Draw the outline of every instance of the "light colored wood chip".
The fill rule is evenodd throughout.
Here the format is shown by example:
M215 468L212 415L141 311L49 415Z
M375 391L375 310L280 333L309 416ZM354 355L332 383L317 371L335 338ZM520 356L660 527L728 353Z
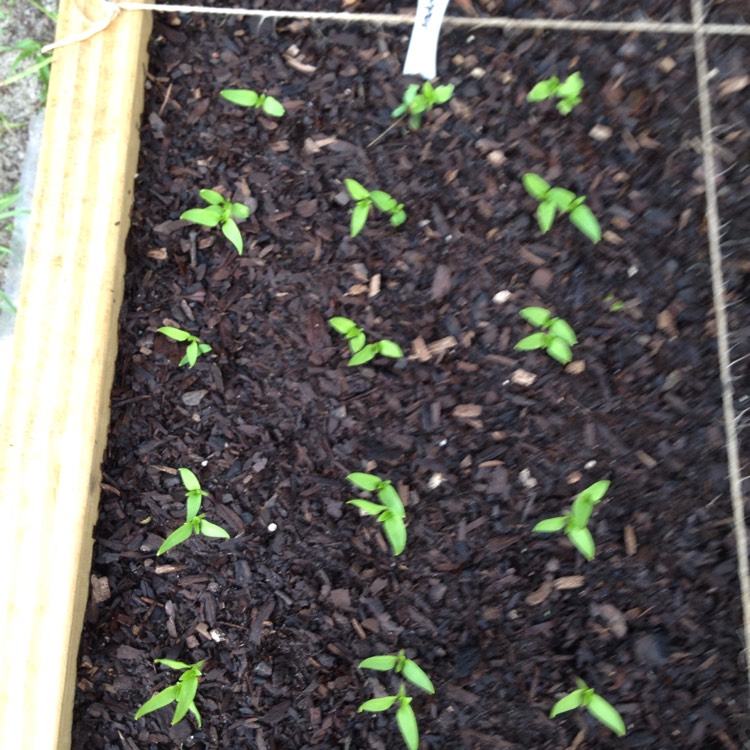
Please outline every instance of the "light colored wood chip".
M551 581L545 580L539 587L537 590L528 595L525 599L525 603L530 606L537 606L543 603L549 596L553 589L553 585Z
M475 418L481 416L483 408L481 405L473 404L462 404L455 407L452 412L452 416L459 418Z
M583 587L585 584L585 577L581 575L575 575L571 576L566 576L555 579L553 585L555 590L569 590Z
M632 525L629 524L624 527L624 542L626 554L631 557L636 554L638 548L636 535Z

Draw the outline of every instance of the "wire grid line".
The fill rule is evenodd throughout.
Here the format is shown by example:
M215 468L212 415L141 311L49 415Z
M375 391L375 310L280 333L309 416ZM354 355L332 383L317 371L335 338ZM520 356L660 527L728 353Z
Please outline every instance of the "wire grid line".
M692 35L695 56L706 201L706 212L713 305L716 318L718 353L730 494L736 543L738 572L744 627L743 631L746 669L750 687L750 563L748 557L748 534L745 520L738 423L735 407L725 283L722 269L721 226L716 185L717 175L709 85L710 77L705 40L709 36L750 36L750 24L706 24L703 0L691 0L692 22L657 22L649 21L627 22L560 19L467 18L448 16L443 19L443 26L458 28L484 29L663 34ZM121 11L145 11L252 17L262 19L283 19L375 24L385 26L406 26L414 23L415 14L395 14L267 10L144 3L108 0L101 0L106 15L81 34L48 45L44 50L49 50L86 39L107 27Z
M105 29L123 11L154 11L152 12L250 17L261 19L276 19L325 21L343 23L366 23L384 26L413 26L416 16L412 14L360 13L342 12L229 8L170 4L142 3L125 0L101 0L105 16L95 22L85 31L47 45L41 50L45 53L70 44L83 41ZM441 26L457 28L484 29L627 33L694 35L697 23L681 22L661 22L648 20L629 22L564 19L517 19L506 17L474 18L445 16ZM750 36L750 25L706 23L699 23L703 35L740 36Z
M706 37L701 24L704 15L703 0L691 0L691 9L695 27L694 42L706 201L706 212L708 244L714 312L716 320L719 367L730 491L737 555L737 564L744 628L745 665L750 686L750 579L750 565L748 557L748 539L743 499L738 420L734 404L734 390L730 352L730 335L727 316L726 292L722 267L721 228L717 189L717 176L714 141L712 134L712 113L708 81L710 76L706 48Z

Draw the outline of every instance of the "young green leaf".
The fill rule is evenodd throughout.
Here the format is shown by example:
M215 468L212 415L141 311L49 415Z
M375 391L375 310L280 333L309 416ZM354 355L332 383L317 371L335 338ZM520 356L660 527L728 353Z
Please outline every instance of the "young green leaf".
M352 199L356 201L364 200L370 198L370 193L365 187L355 180L350 178L345 178L344 182L347 190Z
M551 78L540 82L534 85L527 96L527 102L537 102L545 100L549 98L554 94L559 82L559 78L555 76Z
M209 494L202 490L200 483L196 475L188 468L179 468L178 471L180 478L185 488L189 492L198 491L205 495Z
M575 72L566 78L566 80L557 87L555 94L562 99L575 98L580 95L584 87L584 82L579 72Z
M566 532L571 542L587 561L593 560L595 556L595 543L590 531L585 528L569 528Z
M367 515L378 516L382 511L387 510L384 506L359 498L355 498L346 502L358 508Z
M180 685L176 684L164 689L145 702L137 711L134 717L137 720L150 713L168 705L177 700L180 689Z
M544 200L537 206L536 213L537 222L542 233L547 233L553 225L557 209L554 203L548 200Z
M563 530L566 526L567 518L566 516L560 516L547 519L539 522L532 528L532 532L539 533L551 533Z
M354 472L347 475L346 479L351 482L356 486L367 491L372 492L378 490L382 484L382 480L377 476L372 474L359 472Z
M436 104L443 104L450 100L454 91L454 84L449 84L447 85L442 85L435 88L434 95L434 100Z
M401 698L399 707L396 713L396 720L400 731L408 750L418 750L419 740L418 728L414 712L410 705L412 698L407 696Z
M398 204L396 200L391 196L383 191L375 190L371 191L369 195L376 207L383 212L387 213L390 212L396 208Z
M586 704L586 708L591 715L612 731L618 736L624 736L626 733L626 727L620 715L615 708L599 695L594 693Z
M378 498L382 504L396 515L403 518L405 514L403 503L397 491L392 485L390 481L382 482L378 490Z
M225 201L224 197L219 193L213 190L207 189L201 189L199 193L203 200L212 205L222 205Z
M602 500L608 490L611 483L610 480L599 480L585 489L580 493L579 497L584 497L588 502L597 503Z
M563 697L563 698L555 703L550 714L550 718L553 718L562 713L581 707L583 704L585 690L580 688Z
M189 367L192 368L196 364L198 356L198 345L196 340L192 340L188 345L184 356L179 365L189 364Z
M360 330L352 320L342 317L332 317L328 322L330 326L337 332L343 335L346 335L354 329Z
M571 210L571 204L576 200L576 196L572 191L562 188L552 187L547 194L546 200L551 201L562 213Z
M549 322L552 317L548 309L536 306L522 308L518 314L524 320L537 327L545 327Z
M158 332L163 334L172 339L179 342L186 341L192 338L191 334L183 330L168 326L164 326L157 329Z
M571 326L565 321L559 318L556 318L551 321L548 331L553 335L561 339L571 346L577 343L577 338Z
M229 101L240 106L249 107L256 107L259 100L259 95L255 92L251 90L234 89L220 91L220 96Z
M430 679L424 671L412 660L406 659L401 673L405 679L430 694L435 694L435 689Z
M548 338L547 334L541 333L534 333L521 339L513 348L520 351L528 351L546 348L548 343Z
M188 670L180 679L179 684L180 690L174 715L171 724L175 725L184 718L194 700L198 687L198 679L197 675L191 674L192 670Z
M364 669L370 669L380 671L391 671L396 665L398 658L396 655L380 655L378 656L369 657L360 662L357 668Z
M244 204L238 203L231 203L231 216L238 219L245 219L249 217L251 212L250 208Z
M398 227L405 223L407 217L405 211L401 208L397 207L393 212L389 220L391 225L394 227Z
M569 345L562 338L552 337L549 341L546 347L546 350L549 355L557 361L564 365L565 365L572 361L572 352Z
M193 529L191 523L185 523L169 535L162 544L157 552L157 556L161 555L185 541L192 535Z
M367 363L376 357L378 353L378 348L377 344L369 344L364 346L349 359L347 366L352 367Z
M270 95L266 95L262 105L263 112L270 116L277 117L283 117L286 111L283 105L276 99Z
M371 712L381 712L390 709L398 699L398 694L393 696L387 696L371 699L365 702L358 707L358 712L366 711Z
M200 519L200 534L212 538L230 538L230 534L226 530L219 526L210 522Z
M400 555L405 549L407 538L406 528L402 517L395 514L391 510L386 510L380 516L378 520L382 523L385 534L391 546L394 556Z
M384 339L378 342L379 353L383 356L391 358L400 358L404 356L403 351L399 345L392 341Z
M175 670L190 669L200 669L206 661L204 660L194 664L190 664L175 660L163 658L153 660L155 664L161 664Z
M601 240L601 230L598 221L592 211L585 205L578 205L569 215L570 221L589 239L596 244Z
M537 175L533 173L525 173L522 177L522 184L530 195L538 201L543 201L550 189L550 186L547 182Z
M363 229L367 221L370 211L371 203L370 205L369 199L356 203L352 212L350 228L350 236L353 238L357 236Z
M237 225L233 219L229 218L221 225L222 232L226 238L235 248L240 256L243 251L243 242L241 234Z
M203 209L199 208L187 210L180 215L180 219L188 221L209 227L215 227L221 222L221 214L211 208Z

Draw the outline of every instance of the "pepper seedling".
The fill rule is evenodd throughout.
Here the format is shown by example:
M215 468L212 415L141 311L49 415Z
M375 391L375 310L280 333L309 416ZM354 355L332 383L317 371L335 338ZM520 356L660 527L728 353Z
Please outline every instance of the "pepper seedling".
M542 520L533 527L532 532L537 533L550 533L562 531L566 534L571 542L587 561L593 560L595 555L595 543L592 535L588 528L588 523L595 505L599 503L607 492L610 485L610 480L600 480L591 485L576 496L569 511L565 515Z
M406 695L406 683L402 682L397 694L368 700L359 706L358 711L379 712L388 710L394 705L398 703L396 714L397 724L408 750L417 750L419 743L419 733L415 714L411 706L412 697ZM394 671L413 684L430 694L434 694L435 690L431 681L425 672L413 661L406 658L403 649L396 655L387 655L370 657L362 661L358 667L362 669L371 669L381 671Z
M560 318L553 317L547 309L539 307L527 307L519 311L519 316L542 331L523 338L515 345L515 349L521 351L529 351L539 349L543 349L553 358L564 365L572 361L572 354L571 347L577 343L576 335L570 325Z
M533 173L525 173L522 178L522 183L529 194L539 202L536 212L536 216L540 230L545 234L549 231L558 213L567 215L572 224L595 244L601 240L601 230L597 219L589 207L584 204L586 196L577 196L571 191L563 188L551 187L544 179Z
M350 229L350 237L355 237L362 231L367 221L373 205L382 212L390 215L390 223L394 228L402 225L406 220L406 214L404 210L404 206L386 192L377 190L370 191L354 179L345 178L344 183L349 194L355 203L351 218Z
M560 113L566 116L582 101L580 95L584 87L584 82L579 72L574 72L562 82L557 76L538 82L531 90L527 96L527 102L538 102L553 98L560 99L556 106Z
M626 734L625 724L618 711L584 682L583 680L576 678L578 688L555 703L550 714L551 719L559 714L582 707L586 709L593 717L620 737Z
M420 88L420 84L412 84L408 86L402 97L402 102L391 114L392 119L408 114L409 127L413 130L419 129L425 112L432 110L434 106L443 104L450 100L453 94L454 88L453 84L443 85L434 87L429 81L425 81Z
M357 507L363 515L375 516L378 522L383 525L384 533L390 544L394 555L398 556L404 551L407 538L405 522L405 509L400 497L390 480L384 480L376 475L366 473L357 472L349 474L346 478L357 487L376 494L379 503L359 498L351 499L346 503Z
M154 664L163 664L171 669L178 670L185 670L178 679L177 683L164 689L143 704L134 715L136 720L150 713L175 702L177 703L171 723L172 727L183 719L189 710L192 713L199 729L202 725L202 719L195 705L194 700L197 692L199 679L202 675L201 669L204 665L205 659L194 664L188 664L178 661L167 659L156 659Z
M199 338L181 329L170 326L164 326L157 329L157 332L164 334L169 338L176 341L188 343L185 354L179 363L179 367L188 364L191 369L196 364L198 357L211 351L211 347L201 342Z
M241 89L220 90L220 96L232 103L241 106L260 110L269 116L278 117L284 116L286 111L283 105L275 98L264 92L259 94L253 90Z
M198 194L210 205L206 208L189 209L181 214L180 219L208 227L215 227L219 225L224 236L235 248L241 256L243 250L243 243L241 234L235 220L238 219L243 220L249 217L251 211L249 207L240 203L233 203L214 190L206 189L201 189Z
M219 526L205 520L205 514L199 514L202 498L209 494L201 488L198 478L189 468L178 468L180 477L187 491L186 496L186 522L168 536L157 551L157 555L161 555L188 539L194 534L214 538L230 538L229 533Z
M357 366L370 361L379 355L391 358L402 358L404 354L400 346L391 340L384 339L366 345L366 337L362 329L352 320L342 317L334 317L329 320L331 327L339 333L345 336L353 355L348 362L348 366Z

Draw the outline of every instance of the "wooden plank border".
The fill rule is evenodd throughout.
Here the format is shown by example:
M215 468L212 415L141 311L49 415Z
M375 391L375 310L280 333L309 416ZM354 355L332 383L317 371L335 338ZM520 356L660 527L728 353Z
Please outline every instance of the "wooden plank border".
M0 515L3 525L0 609L0 747L16 750L65 750L71 747L72 712L79 641L88 591L94 527L98 512L101 461L106 442L125 266L124 245L128 229L137 161L151 13L122 13L101 34L55 50L18 312L6 402L0 405ZM108 12L101 0L61 0L57 37L62 40L85 31Z

